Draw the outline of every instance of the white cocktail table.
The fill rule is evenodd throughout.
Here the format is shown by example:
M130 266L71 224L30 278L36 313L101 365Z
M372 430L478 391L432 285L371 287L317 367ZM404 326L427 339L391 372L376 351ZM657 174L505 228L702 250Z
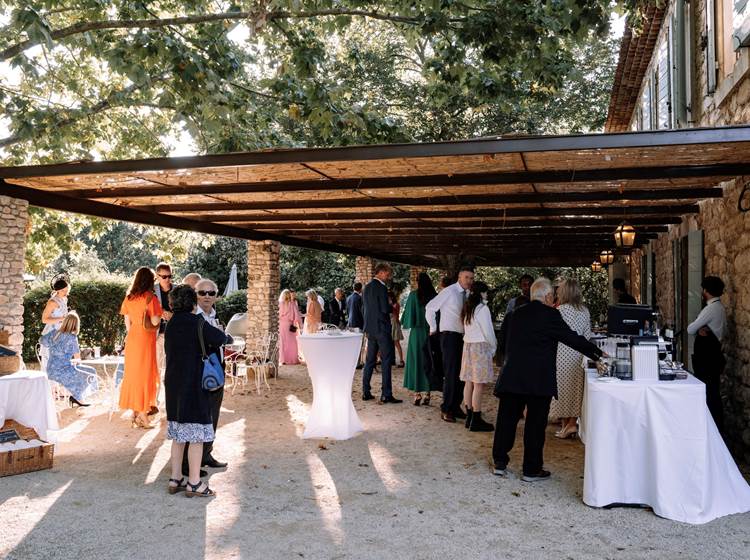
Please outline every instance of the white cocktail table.
M335 334L322 333L304 334L299 337L313 387L313 402L302 438L328 438L340 440L348 439L358 434L364 429L355 409L351 397L353 379L362 341L362 334L358 333L335 331Z

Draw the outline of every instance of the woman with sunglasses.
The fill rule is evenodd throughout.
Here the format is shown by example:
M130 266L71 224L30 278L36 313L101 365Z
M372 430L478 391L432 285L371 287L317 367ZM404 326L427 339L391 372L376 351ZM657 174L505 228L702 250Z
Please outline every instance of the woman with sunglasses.
M126 330L124 375L120 393L119 405L121 409L133 410L133 427L148 429L156 427L148 421L148 412L156 404L159 374L156 356L156 339L163 312L161 305L154 293L154 274L149 267L141 267L137 271L121 307L120 313L125 317Z

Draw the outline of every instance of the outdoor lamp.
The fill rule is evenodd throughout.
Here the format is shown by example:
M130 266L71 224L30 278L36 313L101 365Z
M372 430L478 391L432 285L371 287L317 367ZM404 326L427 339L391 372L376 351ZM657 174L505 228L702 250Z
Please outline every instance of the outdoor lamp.
M616 229L614 233L615 242L618 247L633 247L635 242L635 237L636 233L634 227L626 222L622 222Z
M613 251L609 250L604 250L599 254L600 263L603 265L611 265L614 261L614 255Z
M600 262L596 261L595 261L591 263L591 268L593 272L600 272L602 268L602 264Z

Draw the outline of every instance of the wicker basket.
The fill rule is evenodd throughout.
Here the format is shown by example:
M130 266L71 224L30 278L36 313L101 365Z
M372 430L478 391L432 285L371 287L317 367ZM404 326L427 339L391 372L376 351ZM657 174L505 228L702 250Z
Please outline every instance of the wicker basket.
M13 356L0 356L0 376L14 373L20 370L21 366L21 360L19 355ZM0 346L7 346L9 342L9 333L4 330L0 330Z
M11 374L16 372L20 370L21 366L20 356L17 355L13 356L0 356L0 376Z
M53 468L54 449L54 444L45 443L41 446L33 448L0 452L0 477L1 477ZM21 438L25 440L40 439L35 430L18 423L13 420L6 420L1 430L15 429Z

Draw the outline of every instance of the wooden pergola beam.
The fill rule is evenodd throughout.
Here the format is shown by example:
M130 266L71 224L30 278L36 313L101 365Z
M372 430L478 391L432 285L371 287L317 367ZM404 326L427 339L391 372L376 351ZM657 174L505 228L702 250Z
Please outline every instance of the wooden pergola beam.
M638 189L618 191L614 190L604 190L576 192L486 194L415 197L360 197L351 198L256 201L252 202L176 203L145 205L133 205L132 207L154 212L172 213L209 211L213 212L250 210L321 209L423 206L462 205L484 204L488 205L593 202L661 201L668 200L694 200L723 197L723 189L708 187L691 187L693 188Z
M527 228L556 226L563 227L609 226L613 229L621 223L622 219L600 218L568 218L559 217L552 219L542 219L538 220L530 219L505 220L497 219L476 219L466 218L464 222L442 222L423 220L402 221L388 220L377 221L351 220L332 222L329 226L334 230L339 227L354 228L388 229L399 230L403 228L425 228L467 226L471 224L480 225L484 227L506 228ZM320 223L307 224L300 222L292 222L288 224L261 222L240 224L244 227L248 227L258 231L319 229L324 226ZM664 225L681 223L681 218L670 216L666 217L628 217L627 221L635 227L642 225Z
M244 222L252 222L257 223L283 221L298 221L307 223L315 221L372 220L397 220L421 218L429 219L448 218L478 218L483 217L499 219L506 218L526 217L603 216L617 216L624 219L634 216L678 216L699 212L699 205L667 205L659 206L608 207L540 208L476 209L441 210L437 211L407 211L343 212L252 214L194 215L191 219L218 223L229 222L240 224Z
M652 166L595 169L476 173L357 178L272 181L203 184L199 185L180 185L160 184L153 187L123 187L76 189L65 190L68 196L87 199L110 198L130 198L164 196L207 195L217 196L227 194L290 192L329 190L338 191L342 190L396 188L484 186L522 184L542 184L561 183L568 184L631 180L662 180L686 178L714 178L718 181L745 173L748 167L744 164L728 163L717 163L704 165Z

